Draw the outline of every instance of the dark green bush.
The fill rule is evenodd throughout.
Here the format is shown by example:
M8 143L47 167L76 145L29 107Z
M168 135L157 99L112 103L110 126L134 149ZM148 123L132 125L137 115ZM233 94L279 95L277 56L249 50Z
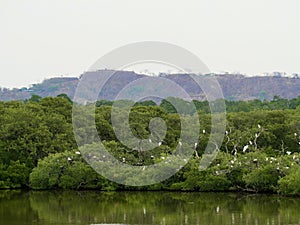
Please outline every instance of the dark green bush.
M286 176L282 178L278 181L279 187L279 193L283 194L292 195L300 195L300 167L298 166L294 168L293 168L291 172Z

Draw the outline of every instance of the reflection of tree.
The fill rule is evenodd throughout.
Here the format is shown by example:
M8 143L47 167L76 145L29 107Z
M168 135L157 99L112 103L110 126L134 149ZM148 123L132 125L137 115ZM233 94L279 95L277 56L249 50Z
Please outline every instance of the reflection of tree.
M0 224L32 224L32 222L37 220L38 217L36 213L31 207L28 196L27 192L17 190L9 191L0 190Z
M156 224L221 224L232 224L233 220L238 224L255 224L255 220L262 224L267 224L267 221L274 221L275 224L280 223L298 223L298 211L300 206L300 202L294 199L289 199L276 196L272 197L263 195L257 196L220 193L199 193L145 192L121 192L117 193L111 192L31 192L30 197L31 207L38 213L39 219L48 223L84 224L91 223Z
M78 192L69 191L67 192L31 192L9 191L0 191L0 224L7 224L79 224L104 223L147 224L234 224L253 224L256 222L260 224L268 224L268 221L273 221L274 224L297 224L299 216L300 202L295 198L289 198L277 196L229 194L225 193L185 193L163 192Z

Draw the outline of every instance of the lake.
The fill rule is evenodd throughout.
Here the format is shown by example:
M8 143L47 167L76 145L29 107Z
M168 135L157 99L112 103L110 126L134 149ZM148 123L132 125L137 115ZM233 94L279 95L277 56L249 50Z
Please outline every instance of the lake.
M0 225L32 225L36 224L40 225L57 224L76 224L80 225L93 224L157 224L166 225L186 224L190 225L195 224L207 225L226 224L244 224L255 225L262 224L266 225L291 224L300 224L300 198L291 198L274 195L237 194L231 193L191 193L169 192L107 192L85 191L0 191Z

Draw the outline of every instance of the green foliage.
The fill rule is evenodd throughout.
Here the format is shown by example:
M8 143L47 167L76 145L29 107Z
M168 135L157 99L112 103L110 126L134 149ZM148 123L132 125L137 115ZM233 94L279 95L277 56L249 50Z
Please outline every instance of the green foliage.
M192 115L193 114L196 112L196 108L193 103L194 102L189 102L179 98L170 97L166 99L163 99L160 105L166 112L171 113L188 114Z
M294 168L293 168L291 172L286 176L282 178L278 181L279 187L279 193L283 194L292 195L300 195L300 167L298 166Z
M70 99L68 95L63 93L64 94L60 94L56 96L62 98L63 98L67 100L68 102L72 104L73 103L71 99Z
M175 113L177 112L174 106L168 101L164 99L163 99L160 105L160 107L162 107L166 112L171 113Z
M66 151L67 152L52 154L40 161L37 167L33 169L32 173L30 175L30 184L31 188L36 189L54 189L58 188L69 189L92 189L96 188L101 189L110 189L115 186L98 175L79 155L72 152Z
M169 179L159 184L141 188L116 185L100 176L89 166L84 162L82 156L74 153L79 150L74 138L72 123L72 102L64 93L56 97L41 98L36 96L29 100L24 102L13 101L9 102L0 102L0 188L24 188L30 186L35 189L90 189L113 190L117 189L128 190L157 190L216 191L241 190L261 192L279 192L285 194L299 194L299 174L298 169L300 162L300 116L299 98L291 100L281 99L278 95L270 102L255 100L244 102L238 102L226 101L228 112L225 137L216 158L206 170L199 172L199 166L210 137L211 125L211 119L208 101L192 101L198 110L196 115L192 103L176 98L163 99L159 107L153 101L147 101L136 103L126 100L120 100L116 102L101 100L96 103L96 108L92 105L80 106L73 110L82 110L74 120L79 129L80 136L78 140L79 144L94 143L99 137L109 153L121 162L136 166L145 166L163 162L168 156L177 157L174 152L181 142L180 136L183 128L188 136L192 136L193 131L199 129L199 142L189 163ZM115 131L128 120L126 110L128 105L134 105L129 112L128 131L119 133L118 138ZM152 146L150 151L142 151L138 139L142 139ZM111 115L113 107L117 107L114 113L117 126L113 128ZM200 129L194 124L190 124L195 115L199 117ZM222 126L216 113L216 128ZM133 175L130 180L136 182L141 178ZM181 119L189 124L188 129L183 127ZM130 140L129 146L120 141L120 137L124 140ZM157 118L154 131L149 127ZM91 133L95 122L97 134ZM194 144L190 144L184 147L193 150ZM135 139L131 139L130 132L134 135ZM176 112L175 108L180 108L180 113ZM90 122L86 117L93 118ZM111 172L115 172L112 167Z
M245 181L247 187L248 187L256 191L267 192L272 192L276 191L277 187L277 181L278 181L280 177L280 173L279 172L274 165L267 165L259 168L243 176L243 180Z
M28 187L28 178L30 171L30 169L23 163L18 162L20 161L12 161L9 166L1 164L0 165L0 188L24 188Z
M264 97L266 93L265 91L261 91L260 95L260 99L256 99L248 101L243 101L225 100L226 107L226 111L229 112L249 112L259 110L277 110L296 109L299 105L300 107L300 95L298 98L294 98L290 100L281 98L280 96L274 96L273 100L269 101L264 101L265 97ZM211 112L210 111L208 101L204 101L192 100L195 105L197 110L203 111L207 113Z
M157 104L152 100L146 100L148 101L143 101L135 103L135 106L156 106Z
M74 140L71 122L71 110L72 106L68 100L61 98L46 98L38 101L16 102L8 102L4 103L0 102L0 164L3 164L2 174L13 174L15 177L1 175L0 181L2 187L11 188L28 186L29 173L37 164L38 160L43 158L50 153L62 152L76 148L75 140ZM20 166L23 170L22 177L17 178L13 171L20 171Z
M204 177L204 180L201 180L199 183L200 191L225 191L230 189L231 183L227 178L225 175L219 175L209 174Z
M42 97L35 94L33 94L29 100L29 101L36 102L40 102L42 98Z

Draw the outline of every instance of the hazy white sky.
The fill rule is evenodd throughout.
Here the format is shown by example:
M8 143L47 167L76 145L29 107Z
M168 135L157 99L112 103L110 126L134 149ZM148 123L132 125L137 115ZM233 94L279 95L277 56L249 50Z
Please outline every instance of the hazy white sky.
M19 87L42 81L45 77L61 76L77 76L88 69L99 57L113 49L129 43L148 40L163 41L176 44L189 50L198 55L211 71L238 71L250 74L278 71L293 72L300 73L300 0L294 0L149 0L21 0L0 0L0 87Z

